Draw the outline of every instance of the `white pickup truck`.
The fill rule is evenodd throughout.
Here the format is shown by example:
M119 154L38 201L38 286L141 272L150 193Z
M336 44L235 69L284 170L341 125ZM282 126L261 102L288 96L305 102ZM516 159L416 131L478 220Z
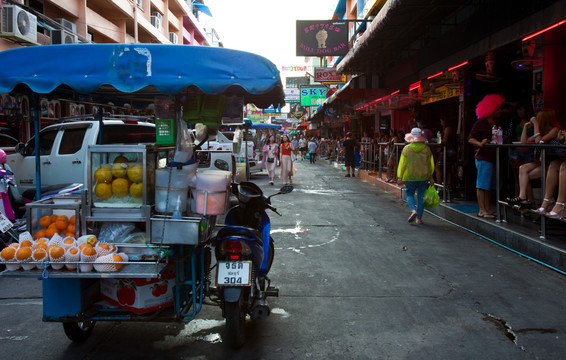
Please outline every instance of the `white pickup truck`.
M41 130L39 140L41 183L42 187L73 183L86 184L87 160L87 150L89 145L97 144L101 128L99 121L95 120L66 122L48 126ZM11 193L15 202L20 204L24 202L23 193L27 191L35 195L36 184L35 145L35 138L33 137L25 144L18 144L16 153L9 155L7 165L14 174L14 182L16 186L11 188ZM101 144L128 144L155 143L155 125L147 122L131 120L103 120Z

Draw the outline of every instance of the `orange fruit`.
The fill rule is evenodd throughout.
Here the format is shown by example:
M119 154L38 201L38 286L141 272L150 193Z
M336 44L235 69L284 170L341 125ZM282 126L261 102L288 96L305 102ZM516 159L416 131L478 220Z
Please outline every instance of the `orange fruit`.
M112 187L110 184L104 183L98 183L95 187L94 191L96 196L101 199L107 199L111 197L112 195Z
M86 247L91 247L93 246L87 243L82 243L84 244L79 245L79 250L81 250L81 251Z
M117 254L113 254L112 257L112 261L115 262L122 262L123 260L123 258L121 256ZM117 270L120 270L123 266L123 264L116 264L115 266Z
M66 229L67 232L70 233L75 234L76 228L76 227L74 223L69 223L69 224Z
M39 225L44 228L46 228L50 225L52 221L50 216L42 216L39 221Z
M41 248L36 248L36 249L33 253L33 258L38 261L40 261L47 257L47 253L45 249Z
M67 216L63 215L60 215L55 222L55 225L56 227L59 231L64 230L67 228L68 224L68 220Z
M32 255L32 251L31 247L30 247L24 246L26 247L20 247L16 252L16 256L17 260L21 260L20 261L29 259Z
M72 255L75 255L79 253L79 249L76 247L69 247L67 250L68 253Z
M64 244L67 245L71 245L75 243L75 239L71 237L66 237L63 241Z
M118 178L112 181L112 193L118 197L123 197L129 194L129 181L123 178Z
M113 164L111 172L114 177L118 178L122 178L126 177L127 173L127 167L128 167L127 163L124 163L118 162Z
M49 241L50 240L45 237L43 237L41 238L36 240L36 248L39 245L43 244L47 244Z
M48 245L45 243L41 243L36 245L36 249L34 250L43 249L47 252L48 248Z
M51 259L58 259L64 256L64 250L62 247L58 246L54 246L50 249L49 254Z
M72 215L69 220L70 225L71 224L75 224L75 215Z
M56 233L58 233L58 230L55 224L53 222L46 230L46 237L51 238Z
M110 251L111 252L115 250L116 250L116 248L114 244L108 243L99 243L98 245L101 249Z
M81 251L83 255L88 256L92 256L97 254L96 250L91 246L84 246Z
M113 175L112 174L112 166L108 164L104 164L94 172L94 178L95 182L100 183L110 183L112 180Z
M39 231L35 233L34 238L35 239L37 240L38 239L46 237L46 229L43 229L39 230Z
M20 247L33 247L33 242L29 240L25 239L20 242Z
M58 216L57 214L53 214L49 216L51 217L50 218L52 223L55 222Z
M129 193L131 197L136 198L142 198L143 196L143 183L134 183L130 186L129 191Z
M5 247L0 253L0 259L1 257L4 261L8 261L11 260L15 257L16 251L16 249L12 247Z
M18 249L20 247L19 243L13 243L8 246L11 247L15 249Z
M75 233L72 233L67 231L65 234L65 237L75 237Z

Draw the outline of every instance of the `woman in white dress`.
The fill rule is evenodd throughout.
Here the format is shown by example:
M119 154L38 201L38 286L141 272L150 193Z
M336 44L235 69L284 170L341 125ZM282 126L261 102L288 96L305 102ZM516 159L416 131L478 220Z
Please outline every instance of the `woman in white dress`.
M272 185L274 184L275 171L279 160L279 145L275 141L275 136L271 135L262 150L264 155L262 160L268 173L270 179L269 184Z

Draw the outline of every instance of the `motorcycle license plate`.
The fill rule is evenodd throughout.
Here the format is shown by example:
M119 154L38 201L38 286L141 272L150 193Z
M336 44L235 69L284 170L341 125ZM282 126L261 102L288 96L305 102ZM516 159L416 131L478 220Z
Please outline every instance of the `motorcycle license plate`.
M217 265L217 285L232 286L251 286L251 261L219 261Z

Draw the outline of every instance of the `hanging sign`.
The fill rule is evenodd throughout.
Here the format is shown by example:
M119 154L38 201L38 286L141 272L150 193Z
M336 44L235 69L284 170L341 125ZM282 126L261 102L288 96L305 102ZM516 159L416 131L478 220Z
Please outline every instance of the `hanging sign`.
M337 73L336 68L314 68L314 78L315 82L330 83L345 83L346 77L347 76Z
M296 20L296 56L341 56L348 54L348 30L346 21L334 21L300 20Z
M315 106L322 105L326 99L327 87L318 85L309 85L305 86L300 86L300 106Z

